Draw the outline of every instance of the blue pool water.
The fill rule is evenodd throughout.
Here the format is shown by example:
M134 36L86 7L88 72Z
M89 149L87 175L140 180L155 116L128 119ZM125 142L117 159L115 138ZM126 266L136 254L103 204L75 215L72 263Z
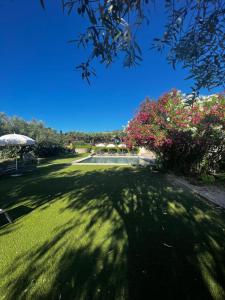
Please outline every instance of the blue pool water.
M92 157L89 157L77 163L79 163L86 164L84 163L91 164L120 164L135 165L139 164L139 157L115 157L105 156L107 157L99 156L100 157L96 156Z

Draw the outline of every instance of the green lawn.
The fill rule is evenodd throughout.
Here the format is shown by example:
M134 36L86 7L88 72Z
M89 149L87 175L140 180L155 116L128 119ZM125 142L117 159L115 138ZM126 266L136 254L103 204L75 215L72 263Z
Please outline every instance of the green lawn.
M74 159L70 157L56 160L51 160L40 166L36 173L19 177L1 177L0 182L0 207L8 209L9 213L16 221L12 224L4 224L1 217L0 236L0 299L12 300L27 299L79 299L100 299L104 300L113 299L166 299L193 300L212 299L221 300L225 299L225 212L210 205L198 198L193 197L188 191L173 187L166 179L166 175L143 168L88 166L71 166L67 164Z

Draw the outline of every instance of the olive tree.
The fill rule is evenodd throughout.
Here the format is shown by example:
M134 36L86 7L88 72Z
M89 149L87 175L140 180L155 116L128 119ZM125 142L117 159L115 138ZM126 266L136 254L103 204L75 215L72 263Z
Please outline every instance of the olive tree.
M168 62L175 68L179 62L190 73L188 78L193 78L195 83L194 89L197 90L204 87L210 89L219 86L225 86L225 0L164 0L162 2L166 17L165 29L163 35L149 42L152 46L152 48L161 51L166 51ZM123 58L123 65L126 67L131 67L139 64L142 60L142 53L140 43L138 39L138 32L145 23L150 24L149 12L154 13L158 1L150 0L62 0L62 7L65 13L79 15L85 19L88 24L83 32L80 32L79 36L69 42L71 42L90 50L88 57L76 67L81 70L82 78L89 82L89 77L96 74L92 67L92 63L94 59L107 66L111 64L122 54ZM42 7L45 7L47 0L40 0Z

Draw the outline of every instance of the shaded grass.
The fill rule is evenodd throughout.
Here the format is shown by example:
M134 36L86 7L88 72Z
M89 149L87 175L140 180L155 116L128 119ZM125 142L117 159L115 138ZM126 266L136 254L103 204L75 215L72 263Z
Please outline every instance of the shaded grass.
M16 221L12 224L0 227L0 299L12 300L17 299L149 299L224 299L225 257L225 213L191 195L188 191L172 187L164 175L147 169L94 166L68 166L68 160L61 159L40 166L38 173L16 178L5 178L0 180L0 206L12 213Z
M216 184L224 188L225 188L225 171L224 173L220 173L215 176L216 180Z

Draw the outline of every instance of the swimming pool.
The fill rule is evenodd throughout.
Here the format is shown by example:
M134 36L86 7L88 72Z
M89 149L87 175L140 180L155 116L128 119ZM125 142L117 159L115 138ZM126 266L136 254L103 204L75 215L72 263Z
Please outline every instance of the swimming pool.
M116 164L125 165L139 165L140 163L140 158L137 156L91 156L86 158L85 158L78 161L75 161L74 164L108 164L112 165Z

